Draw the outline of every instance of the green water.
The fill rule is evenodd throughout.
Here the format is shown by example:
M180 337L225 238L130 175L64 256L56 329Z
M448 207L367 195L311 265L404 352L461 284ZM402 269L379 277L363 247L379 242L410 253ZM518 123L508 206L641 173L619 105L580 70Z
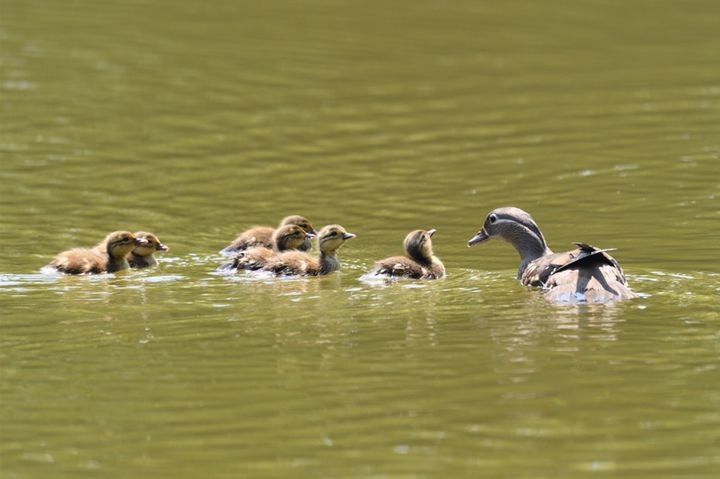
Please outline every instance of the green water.
M462 477L523 478L633 477L714 478L720 475L720 36L717 1L530 1L269 2L136 0L123 2L0 0L0 477L4 478L196 478L200 477L387 478ZM553 249L561 251L576 240L613 248L640 299L601 307L552 305L515 281L516 253L499 241L468 250L465 244L492 208L515 205L532 212ZM342 271L329 277L285 280L213 274L221 250L241 229L297 213L307 215L317 226L337 222L359 236L341 249ZM172 249L155 269L89 277L58 277L38 272L59 250L93 244L113 229L151 230ZM434 245L449 274L443 281L376 285L359 279L377 258L401 253L401 240L410 229L437 227Z

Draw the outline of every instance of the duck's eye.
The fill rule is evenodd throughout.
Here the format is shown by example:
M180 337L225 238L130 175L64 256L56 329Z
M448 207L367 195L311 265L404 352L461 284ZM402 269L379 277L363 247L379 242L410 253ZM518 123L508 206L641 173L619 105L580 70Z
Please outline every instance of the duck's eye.
M493 224L497 221L497 216L495 214L491 214L489 217L489 221L492 225Z

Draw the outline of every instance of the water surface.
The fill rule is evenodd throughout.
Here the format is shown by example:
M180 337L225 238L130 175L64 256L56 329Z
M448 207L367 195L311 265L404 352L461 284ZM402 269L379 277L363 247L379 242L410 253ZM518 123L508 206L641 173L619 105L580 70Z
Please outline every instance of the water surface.
M720 39L715 2L475 2L258 2L134 1L113 3L0 0L0 310L0 471L3 477L390 477L716 477L720 472L720 266L720 168ZM613 248L640 299L602 307L553 305L516 282L517 254L500 242L469 249L465 246L491 208L512 204L531 211L555 251L580 241ZM222 258L216 254L239 230L298 212L316 224L340 223L359 236L341 249L342 271L324 278L286 279L212 274ZM171 247L158 268L92 277L66 277L39 272L55 253L73 246L90 246L115 229L151 230ZM359 279L377 258L397 254L409 229L437 227L434 244L448 271L446 280L424 283L372 284Z

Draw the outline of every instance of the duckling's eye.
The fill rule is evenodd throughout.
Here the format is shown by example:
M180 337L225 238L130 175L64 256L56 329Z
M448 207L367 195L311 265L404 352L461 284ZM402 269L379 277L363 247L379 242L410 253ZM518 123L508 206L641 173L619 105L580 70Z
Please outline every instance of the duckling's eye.
M493 224L497 221L497 216L495 214L491 214L489 217L489 221L492 225Z

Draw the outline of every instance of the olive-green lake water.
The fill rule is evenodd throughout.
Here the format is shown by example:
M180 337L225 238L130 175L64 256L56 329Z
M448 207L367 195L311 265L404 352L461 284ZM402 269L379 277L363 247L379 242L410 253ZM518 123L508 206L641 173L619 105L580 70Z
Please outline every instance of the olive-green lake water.
M0 478L437 478L478 477L505 478L715 478L720 476L720 11L718 1L362 1L68 1L0 0ZM532 212L554 250L569 249L574 240L612 248L640 298L608 305L553 305L515 280L518 257L508 244L493 242L468 249L466 244L492 208L510 204ZM316 226L337 222L358 235L341 250L342 271L321 278L291 279L212 273L223 259L216 253L240 231L255 224L275 225L285 214L306 214ZM75 246L91 246L115 229L154 231L171 249L156 268L77 278L40 272L56 253ZM445 262L448 278L432 282L371 283L360 278L377 259L399 253L408 230L435 227L435 253Z

